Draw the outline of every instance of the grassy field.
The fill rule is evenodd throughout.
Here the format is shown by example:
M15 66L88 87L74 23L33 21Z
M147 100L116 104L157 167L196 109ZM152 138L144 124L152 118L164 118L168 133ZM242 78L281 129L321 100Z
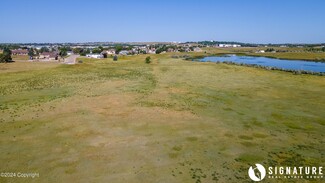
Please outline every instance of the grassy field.
M27 55L12 55L12 60L17 61L25 61L29 60L29 56Z
M250 53L247 55L260 56L270 57L284 59L297 60L301 60L320 61L325 62L325 52L314 53L312 52L297 52L299 53L291 52L279 52L275 53Z
M162 182L250 182L247 173L248 167L258 162L268 166L276 165L295 166L309 165L313 166L324 165L325 151L325 77L306 75L295 75L285 72L222 64L192 62L171 58L170 53L160 55L151 55L153 61L150 65L144 63L145 55L119 58L118 62L113 62L111 58L98 60L82 58L83 64L69 65L50 63L29 63L18 62L7 64L0 64L0 172L38 172L41 177L33 179L11 178L0 178L0 182Z

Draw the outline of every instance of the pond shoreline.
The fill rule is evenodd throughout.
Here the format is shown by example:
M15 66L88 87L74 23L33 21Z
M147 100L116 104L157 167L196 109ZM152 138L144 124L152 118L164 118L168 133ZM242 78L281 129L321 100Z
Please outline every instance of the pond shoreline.
M218 53L202 55L198 56L194 56L189 58L185 58L188 60L193 59L198 59L206 57L212 57L216 56L231 55L243 56L260 57L271 58L281 60L288 60L292 61L299 60L309 62L316 62L325 63L325 58L320 60L307 59L301 58L297 59L291 58L286 58L273 56L265 55L257 55L252 53L238 52L231 53L233 52L229 53Z
M325 72L324 72L320 69L313 70L313 68L309 69L301 69L291 68L294 67L298 67L300 63L298 62L310 62L312 61L298 60L280 59L261 56L253 56L245 54L216 54L214 55L203 56L198 56L187 58L185 58L185 60L201 62L213 62L217 64L224 63L224 64L235 65L252 67L257 68L261 68L267 70L276 70L281 71L290 72L297 75L302 74L316 75L321 76L325 76ZM256 63L248 63L244 61L240 61L240 59L244 59L251 58L253 57L261 57L261 59L267 59L264 61L265 62L256 60L252 62L258 62ZM296 65L286 65L278 66L277 67L276 62L280 60L283 60L283 64L288 64L284 62L296 61ZM219 59L214 57L226 58L227 57L231 58L228 60L202 60L206 58L208 58L207 59L211 57L211 59ZM267 63L268 59L275 59L276 63ZM237 57L248 57L246 58L235 58ZM231 61L231 59L235 59L235 61ZM313 62L316 63L321 64L323 63ZM262 64L257 64L260 63ZM269 64L271 65L266 65ZM322 71L317 71L320 70Z

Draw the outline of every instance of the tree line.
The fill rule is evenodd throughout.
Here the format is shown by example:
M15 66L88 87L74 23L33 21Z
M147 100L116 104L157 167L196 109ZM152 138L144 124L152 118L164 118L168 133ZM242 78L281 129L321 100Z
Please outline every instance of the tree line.
M11 51L8 47L4 47L6 48L3 48L3 51L0 55L0 63L9 62L13 61L12 60L11 55Z

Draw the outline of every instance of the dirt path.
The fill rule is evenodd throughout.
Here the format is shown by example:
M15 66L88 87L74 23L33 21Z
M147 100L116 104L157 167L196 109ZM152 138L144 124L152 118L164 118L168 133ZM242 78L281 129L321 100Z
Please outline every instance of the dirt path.
M76 62L76 58L80 56L78 55L73 54L73 55L68 56L70 57L65 58L64 64L75 64Z

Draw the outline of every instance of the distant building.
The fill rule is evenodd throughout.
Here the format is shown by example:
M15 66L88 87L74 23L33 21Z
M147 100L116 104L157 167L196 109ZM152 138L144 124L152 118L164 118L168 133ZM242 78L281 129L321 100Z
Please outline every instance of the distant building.
M103 58L103 55L101 54L95 54L91 53L93 54L87 54L86 56L90 58Z
M232 47L241 47L241 45L233 44L218 44L218 47L225 47L223 48Z
M54 60L58 60L58 56L59 56L58 52L42 52L44 53L40 53L39 58L40 59Z
M152 49L148 49L147 52L149 54L156 54L156 49L154 48L150 48Z
M28 55L28 50L20 49L16 49L18 50L11 50L12 55Z
M203 50L201 48L197 47L196 47L192 50L195 52L201 52Z
M125 50L123 50L118 53L121 55L128 55L129 53L129 51Z
M113 55L115 54L115 49L110 49L108 50L104 50L100 53L102 54Z
M186 47L184 51L187 52L191 52L192 51L191 48L187 47Z
M167 51L168 52L177 52L172 48L168 48Z

